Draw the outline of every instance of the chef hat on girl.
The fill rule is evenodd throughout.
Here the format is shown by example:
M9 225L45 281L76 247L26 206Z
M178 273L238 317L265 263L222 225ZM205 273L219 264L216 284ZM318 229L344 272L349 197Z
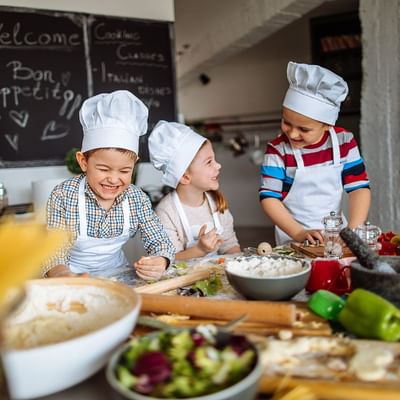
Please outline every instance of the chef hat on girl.
M120 148L130 150L137 154L139 146L139 137L147 132L147 128L148 110L141 100L128 91L124 90L120 90L109 93L104 93L91 97L84 101L79 113L80 120L83 130L82 152L94 149L103 148Z
M339 76L327 69L317 65L299 64L293 62L289 62L287 68L287 77L290 85L283 102L284 107L313 119L330 125L334 125L338 117L341 103L346 97L348 93L348 87L346 82Z
M206 139L192 130L192 129L185 125L173 122L159 121L152 132L149 137L149 150L150 160L154 167L163 172L162 182L171 187L176 188L181 178L196 155L198 151Z

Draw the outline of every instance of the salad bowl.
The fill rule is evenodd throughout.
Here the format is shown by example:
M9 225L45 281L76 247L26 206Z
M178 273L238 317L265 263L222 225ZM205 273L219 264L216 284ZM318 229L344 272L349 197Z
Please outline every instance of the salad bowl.
M109 361L106 371L107 380L113 389L123 398L134 400L156 400L168 398L189 398L195 400L251 400L255 398L258 388L257 384L262 374L262 367L259 352L255 345L248 341L246 337L219 330L214 325L204 325L194 329L170 329L157 332L138 338L134 339L117 350Z

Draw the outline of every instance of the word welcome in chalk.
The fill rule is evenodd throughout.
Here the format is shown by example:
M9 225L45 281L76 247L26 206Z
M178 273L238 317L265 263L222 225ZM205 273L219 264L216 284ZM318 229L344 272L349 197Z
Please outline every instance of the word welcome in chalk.
M79 34L75 33L68 34L63 32L56 32L48 33L44 32L36 33L29 31L23 31L23 28L19 22L16 22L8 32L4 26L4 23L0 23L0 46L78 46L83 45Z

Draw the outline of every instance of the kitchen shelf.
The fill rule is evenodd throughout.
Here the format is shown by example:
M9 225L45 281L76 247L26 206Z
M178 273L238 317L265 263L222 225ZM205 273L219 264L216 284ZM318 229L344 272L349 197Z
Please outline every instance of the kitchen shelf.
M362 67L361 63L362 55L361 28L360 20L357 12L333 15L314 18L310 19L310 25L312 52L312 63L326 67L341 76L347 81L353 82L353 85L361 90L361 84L354 84L355 81L361 82L362 78ZM351 103L347 102L344 107L354 108L355 104L359 104L359 99L355 99L355 93L351 93L354 99ZM356 94L360 97L360 93Z
M359 134L359 125L361 104L362 64L362 40L361 25L358 12L347 13L317 17L310 20L312 63L328 68L345 79L349 87L349 94L342 104L337 125L352 131L359 145L360 145Z

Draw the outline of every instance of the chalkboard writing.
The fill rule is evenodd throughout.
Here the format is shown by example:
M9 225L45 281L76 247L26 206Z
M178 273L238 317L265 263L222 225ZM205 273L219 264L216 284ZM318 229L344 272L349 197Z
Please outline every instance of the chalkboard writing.
M63 164L65 155L70 148L80 146L82 137L78 114L83 100L92 95L123 89L129 90L140 98L149 107L149 132L159 119L176 120L175 88L171 36L171 24L166 22L153 22L121 18L113 18L83 14L3 8L0 12L0 110L0 167L13 167ZM148 159L146 135L141 142L140 156L143 161Z

